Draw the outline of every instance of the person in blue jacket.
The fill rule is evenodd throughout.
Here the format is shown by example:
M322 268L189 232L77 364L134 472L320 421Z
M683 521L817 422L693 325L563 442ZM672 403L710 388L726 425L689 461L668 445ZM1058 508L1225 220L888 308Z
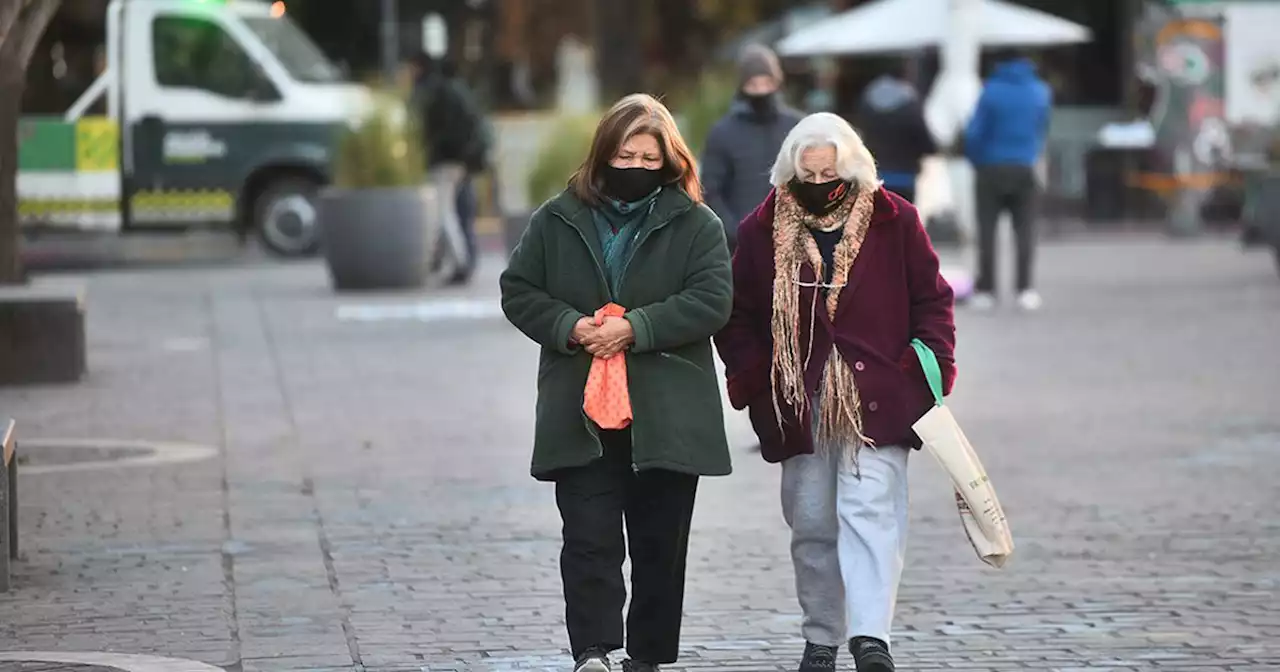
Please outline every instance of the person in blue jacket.
M1033 276L1036 239L1036 207L1040 189L1035 168L1045 147L1053 96L1047 84L1037 75L1035 66L1028 58L1015 54L1007 54L998 59L987 81L965 132L964 145L966 156L976 169L976 194L978 253L978 267L973 305L979 308L990 308L996 304L996 247L998 220L1004 212L1010 213L1016 242L1016 284L1019 306L1027 311L1040 308L1041 298L1035 289Z

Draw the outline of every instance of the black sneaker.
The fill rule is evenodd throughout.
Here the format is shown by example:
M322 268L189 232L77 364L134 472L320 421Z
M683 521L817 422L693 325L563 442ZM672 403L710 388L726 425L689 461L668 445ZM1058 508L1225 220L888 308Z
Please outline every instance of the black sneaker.
M850 640L849 648L855 659L857 672L895 672L895 666L887 645L881 640L869 637L857 637Z
M838 647L806 643L804 654L799 667L799 672L831 672L836 670L836 660L838 653Z
M622 662L622 672L659 672L659 666L654 664L647 663L628 659Z
M601 649L593 648L582 653L578 658L574 668L574 672L611 672L608 655L608 652Z

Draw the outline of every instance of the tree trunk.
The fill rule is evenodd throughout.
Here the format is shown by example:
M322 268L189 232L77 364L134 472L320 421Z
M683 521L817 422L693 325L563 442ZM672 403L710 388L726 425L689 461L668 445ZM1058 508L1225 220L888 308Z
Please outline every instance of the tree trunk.
M598 74L604 107L610 107L619 97L644 90L643 71L645 56L639 33L642 23L641 3L621 0L598 0L595 4L595 48Z
M61 3L61 0L0 0L0 285L21 283L25 280L20 257L21 248L16 182L18 167L18 136L27 69L45 31Z
M16 184L18 156L18 136L24 85L22 75L11 72L0 72L0 285L22 283L24 279L20 253L21 245Z
M697 26L694 4L686 0L661 0L655 4L658 20L658 33L662 38L663 66L673 70L696 71L699 64L688 60L690 41Z

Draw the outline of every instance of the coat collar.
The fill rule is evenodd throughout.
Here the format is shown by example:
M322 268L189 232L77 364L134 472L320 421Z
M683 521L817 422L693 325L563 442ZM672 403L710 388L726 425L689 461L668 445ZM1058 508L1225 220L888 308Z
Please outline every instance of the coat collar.
M875 202L872 217L872 224L895 220L900 215L900 209L894 198L884 187L879 186L875 195ZM754 214L759 221L771 228L777 197L777 189L775 186L768 194Z
M835 316L837 320L852 301L852 297L863 279L870 264L867 260L881 254L881 249L886 239L882 232L883 227L875 225L898 219L901 210L894 199L882 185L876 193L872 217L872 221L857 257L852 265L847 282L838 299Z
M842 291L838 300L835 316L836 321L852 302L855 291L863 279L869 264L867 259L883 253L881 249L886 240L877 225L895 220L903 213L897 198L882 186L876 191L871 224L861 249L851 268L847 284ZM772 230L776 201L776 189L771 191L754 214L759 224ZM808 263L801 265L802 278L809 282L816 281L816 276ZM831 321L828 317L826 311L822 310L818 316L819 320L830 326ZM772 262L772 249L768 253ZM772 232L767 237L772 241Z
M547 211L578 232L596 263L602 290L607 295L611 294L605 272L605 263L600 235L592 215L592 207L577 197L571 189L566 189L546 204ZM694 201L680 188L668 185L658 195L651 214L642 222L636 234L635 247L639 247L650 234L695 207Z
M566 189L549 201L547 206L550 211L577 228L585 230L595 230L591 214L592 207L577 197L571 189ZM682 189L670 185L663 188L657 197L652 214L645 227L666 223L694 207L694 202Z

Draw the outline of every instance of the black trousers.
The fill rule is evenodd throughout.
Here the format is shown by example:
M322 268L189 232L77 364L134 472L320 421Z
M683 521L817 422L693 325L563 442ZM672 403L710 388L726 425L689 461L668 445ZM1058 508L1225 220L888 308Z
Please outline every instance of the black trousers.
M999 218L1007 211L1011 217L1016 249L1016 286L1018 291L1032 289L1034 281L1033 277L1036 241L1036 209L1039 187L1032 167L1016 165L980 166L976 172L976 201L978 252L978 270L975 286L976 292L993 293L997 286L996 277L997 237Z
M609 651L622 648L624 641L623 607L627 596L621 567L630 545L632 597L625 625L626 650L631 659L654 664L668 664L677 661L682 617L688 538L699 477L663 470L634 471L632 464L630 431L601 432L605 456L588 466L567 470L556 477L556 497L563 524L561 568L566 606L566 622L574 658L593 646Z

